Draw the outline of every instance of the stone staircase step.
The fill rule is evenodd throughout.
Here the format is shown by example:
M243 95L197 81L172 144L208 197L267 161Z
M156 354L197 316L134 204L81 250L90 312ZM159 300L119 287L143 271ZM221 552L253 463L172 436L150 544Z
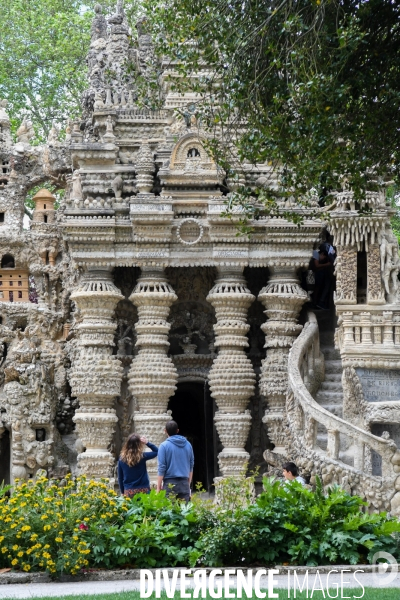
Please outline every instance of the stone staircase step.
M326 361L325 364L325 372L328 373L338 374L342 375L342 366L341 361Z
M329 373L325 373L325 380L326 382L335 381L341 382L342 378L342 377L341 373L335 373L327 372Z
M335 392L342 392L342 390L341 379L337 379L332 381L330 380L326 380L321 383L320 390L326 392L332 391Z
M321 404L325 402L335 404L344 402L343 401L343 392L341 391L330 391L332 390L327 391L319 390L316 395L315 400L316 398L317 402Z

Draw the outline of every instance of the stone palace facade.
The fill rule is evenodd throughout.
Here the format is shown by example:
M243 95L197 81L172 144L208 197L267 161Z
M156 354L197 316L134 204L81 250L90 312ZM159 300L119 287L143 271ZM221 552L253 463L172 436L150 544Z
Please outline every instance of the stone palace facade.
M5 100L0 106L0 481L34 477L39 468L60 479L69 471L95 477L112 477L122 442L134 429L158 444L164 439L164 424L172 414L195 447L195 479L210 489L216 477L238 474L248 467L275 473L285 458L294 460L314 478L319 474L326 486L335 482L366 498L374 508L400 513L400 344L400 308L398 243L390 228L391 209L385 202L385 193L371 192L363 204L356 203L350 190L339 191L330 207L312 206L300 227L282 218L260 214L251 237L237 235L237 220L224 217L226 195L235 189L203 148L206 136L192 109L195 97L172 92L165 76L160 84L165 108L156 112L136 107L135 76L151 68L152 43L142 21L138 23L136 49L129 44L129 31L120 1L115 14L107 21L97 5L88 57L89 85L83 99L82 120L69 124L62 142L55 124L45 145L32 145L33 127L24 120L13 143ZM316 314L307 309L308 295L301 283L316 245L321 242L327 226L337 250L335 295L331 310ZM274 177L269 165L248 165L243 172L243 182L258 186ZM30 229L23 228L25 198L31 189L38 189ZM44 187L49 181L66 190L59 206ZM164 64L165 74L173 75L173 65ZM126 70L127 60L136 67ZM156 465L149 466L153 479ZM331 214L324 222L323 210Z

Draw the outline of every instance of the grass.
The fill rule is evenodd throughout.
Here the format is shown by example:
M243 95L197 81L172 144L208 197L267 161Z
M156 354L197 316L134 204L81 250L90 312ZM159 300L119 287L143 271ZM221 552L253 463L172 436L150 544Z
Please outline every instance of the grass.
M125 592L110 594L82 595L51 597L41 597L41 600L140 600L140 594L136 591ZM400 597L400 588L389 588L385 589L379 588L365 588L365 592L361 599L366 600L398 600ZM340 591L338 596L335 596L336 590L330 590L330 597L339 599L348 597L353 598L360 597L360 588L354 589L347 588L343 590L344 596L341 596ZM311 589L308 595L304 592L300 594L297 590L296 599L300 600L304 600L311 597ZM288 595L287 590L279 589L279 600L288 600ZM322 592L316 591L311 598L314 600L324 600ZM178 592L173 599L180 600L181 596ZM166 600L167 596L163 592L160 599ZM293 589L289 598L294 598ZM155 595L151 595L150 599L155 599ZM207 600L212 600L210 596L207 595ZM328 597L325 590L325 599ZM268 592L265 599L268 600ZM14 600L5 598L2 600ZM254 600L257 597L253 595Z

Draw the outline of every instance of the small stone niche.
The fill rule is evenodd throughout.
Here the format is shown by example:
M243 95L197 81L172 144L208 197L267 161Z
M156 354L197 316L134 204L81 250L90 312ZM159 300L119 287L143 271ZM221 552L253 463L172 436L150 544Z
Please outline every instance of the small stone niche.
M38 428L35 430L36 434L36 441L41 442L45 441L46 439L46 430L43 428Z

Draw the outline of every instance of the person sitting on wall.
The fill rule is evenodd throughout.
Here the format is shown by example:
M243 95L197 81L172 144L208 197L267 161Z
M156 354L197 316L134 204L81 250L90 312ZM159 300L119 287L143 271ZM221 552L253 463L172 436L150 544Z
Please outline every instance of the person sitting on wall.
M147 471L146 462L158 456L158 447L148 441L145 437L141 437L134 433L128 439L122 448L118 464L118 478L121 494L131 497L139 493L150 493L150 483ZM148 446L152 452L143 452L143 445Z
M295 480L302 484L304 487L306 484L306 482L304 478L299 475L299 471L297 466L292 462L288 462L283 464L283 475L286 480L291 481Z
M179 499L185 500L187 503L190 499L190 484L193 476L194 456L193 449L191 445L185 437L178 435L179 431L178 424L172 420L166 423L165 431L168 437L160 446L158 458L158 473L157 492L164 488L168 496L171 492Z

